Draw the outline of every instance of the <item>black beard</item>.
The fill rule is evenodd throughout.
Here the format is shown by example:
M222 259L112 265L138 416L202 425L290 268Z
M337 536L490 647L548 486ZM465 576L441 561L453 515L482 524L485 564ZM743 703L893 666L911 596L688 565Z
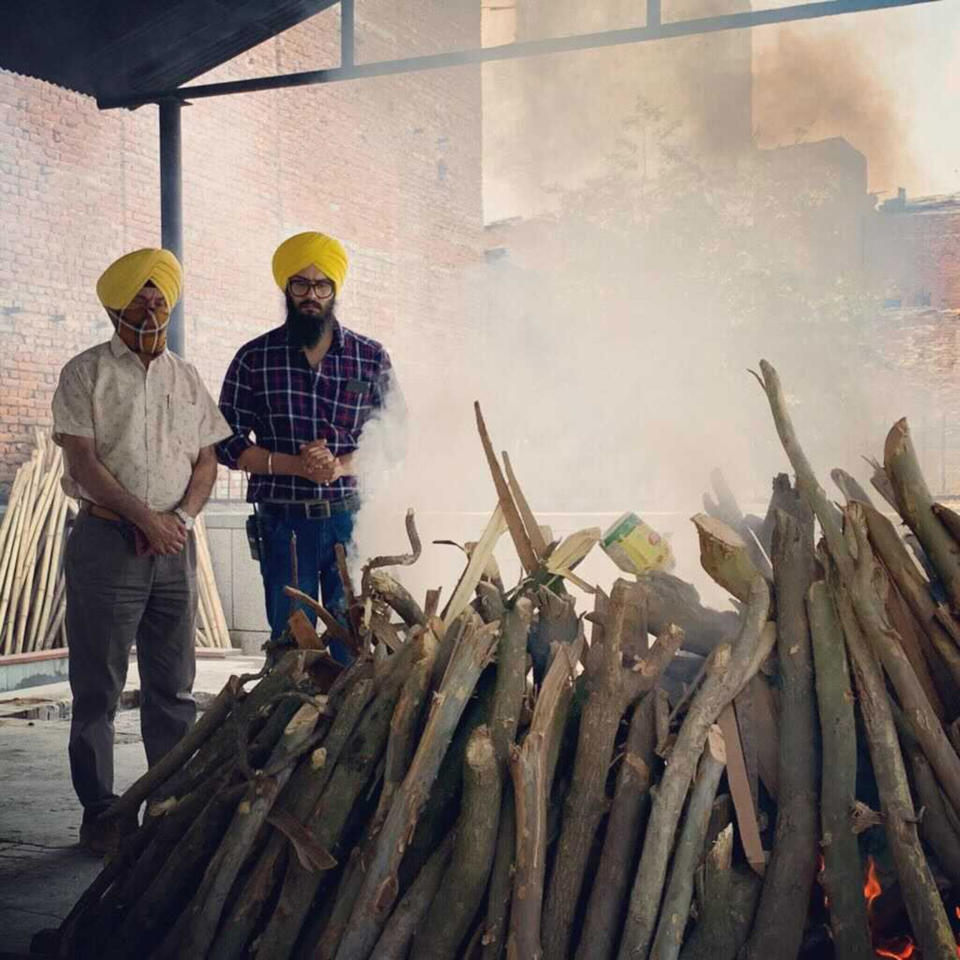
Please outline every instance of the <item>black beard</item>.
M326 305L322 305L319 313L303 312L297 308L289 294L285 293L287 314L285 323L290 344L298 348L311 348L317 344L325 332L332 318L335 301L335 296Z

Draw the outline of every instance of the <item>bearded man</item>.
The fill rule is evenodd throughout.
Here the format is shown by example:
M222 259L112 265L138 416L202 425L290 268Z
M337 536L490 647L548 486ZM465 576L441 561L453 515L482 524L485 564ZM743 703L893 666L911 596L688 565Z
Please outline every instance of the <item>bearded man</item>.
M282 589L292 581L291 534L295 534L299 588L313 596L321 596L324 607L335 615L343 615L344 597L334 547L350 541L359 499L354 457L365 423L383 406L394 385L389 356L382 345L339 324L334 308L347 272L348 254L336 239L316 231L294 235L279 246L272 260L273 275L286 300L286 322L242 346L229 366L220 395L220 408L234 434L217 448L221 462L249 473L247 500L253 503L259 538L259 558L272 640L278 639L285 629L291 604ZM336 640L330 652L345 663L349 652Z
M169 313L180 297L183 271L175 255L164 249L141 249L118 259L100 276L96 292L116 330L111 339L73 357L62 370L53 400L54 440L63 447L66 463L63 486L82 506L65 550L70 682L73 696L69 754L73 784L84 811L80 834L81 843L94 853L106 852L136 823L96 819L113 800L113 719L125 682L131 645L136 641L141 687L141 730L149 765L155 764L193 725L196 709L191 690L195 674L196 562L192 526L212 490L218 468L213 445L230 431L194 367L165 348Z

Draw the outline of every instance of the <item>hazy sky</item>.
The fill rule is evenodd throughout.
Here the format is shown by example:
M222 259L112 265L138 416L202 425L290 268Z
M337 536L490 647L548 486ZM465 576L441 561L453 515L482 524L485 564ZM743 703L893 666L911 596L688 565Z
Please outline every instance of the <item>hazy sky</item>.
M886 195L903 185L911 196L960 191L960 4L955 0L942 0L906 7L754 29L754 128L761 146L817 139L841 134L868 156L871 189ZM755 7L787 4L762 0Z

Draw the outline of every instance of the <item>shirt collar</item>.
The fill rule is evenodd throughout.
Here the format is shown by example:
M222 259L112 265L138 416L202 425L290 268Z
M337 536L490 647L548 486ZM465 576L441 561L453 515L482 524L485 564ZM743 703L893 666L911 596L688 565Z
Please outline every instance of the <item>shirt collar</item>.
M115 331L110 341L110 348L112 353L115 358L119 359L126 354L130 354L131 356L135 356L129 348Z

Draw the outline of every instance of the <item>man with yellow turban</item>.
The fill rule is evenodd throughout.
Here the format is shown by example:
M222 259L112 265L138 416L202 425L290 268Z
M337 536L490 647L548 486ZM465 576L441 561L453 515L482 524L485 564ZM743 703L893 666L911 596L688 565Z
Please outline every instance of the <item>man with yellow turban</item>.
M84 809L80 842L94 853L106 852L135 823L97 819L113 800L113 719L126 678L129 651L136 640L141 689L141 728L148 762L153 766L188 730L196 718L193 696L196 599L195 546L190 531L214 484L217 467L214 445L231 432L194 367L165 348L169 315L181 294L182 272L176 256L164 249L142 249L126 255L109 266L97 282L97 294L115 328L112 338L73 357L63 368L53 400L54 440L63 447L66 465L63 483L67 493L79 499L81 509L65 551L70 680L73 700L69 753L73 784Z
M359 500L354 455L366 423L393 397L398 407L403 403L394 383L389 356L382 345L339 324L334 307L345 280L349 259L339 240L315 231L291 236L276 249L272 264L273 276L286 301L286 322L242 346L228 369L220 396L220 408L233 432L217 449L221 462L249 473L247 500L255 504L250 533L260 562L272 640L277 640L284 631L291 605L282 588L292 581L291 534L296 534L297 572L300 588L313 596L322 596L322 603L333 615L343 615L344 597L334 547L350 541ZM348 653L336 640L331 646L334 656L345 662Z

